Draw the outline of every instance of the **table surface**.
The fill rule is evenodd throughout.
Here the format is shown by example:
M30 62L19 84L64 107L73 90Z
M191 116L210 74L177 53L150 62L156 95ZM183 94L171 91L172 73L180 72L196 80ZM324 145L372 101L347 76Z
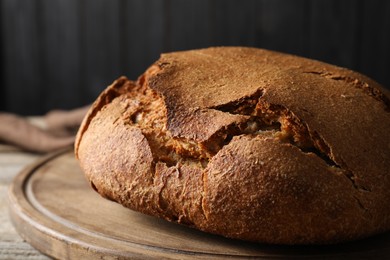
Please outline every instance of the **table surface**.
M38 259L49 259L48 257L42 254L27 243L18 235L11 222L8 209L8 188L14 178L23 168L37 160L42 155L25 152L11 146L0 144L0 260L7 259L14 259L18 260L21 259L25 260Z

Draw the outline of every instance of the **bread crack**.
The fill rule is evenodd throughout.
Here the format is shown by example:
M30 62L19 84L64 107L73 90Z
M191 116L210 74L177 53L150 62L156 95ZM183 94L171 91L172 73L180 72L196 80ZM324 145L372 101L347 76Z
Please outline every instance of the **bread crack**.
M366 82L353 77L341 75L334 74L330 72L324 71L321 72L317 71L306 71L303 73L318 75L327 79L338 81L343 81L354 86L356 88L363 90L363 92L378 101L382 103L383 103L386 112L390 112L390 101L388 97L379 89L372 86L370 84Z
M275 104L271 104L262 99L263 91L260 89L250 97L246 97L230 103L214 107L213 108L227 113L244 115L249 117L247 121L240 125L235 125L226 131L222 131L225 133L224 138L217 138L224 135L221 133L216 133L217 136L212 139L219 144L213 145L219 149L213 152L216 153L231 141L235 135L263 135L272 136L280 141L284 143L289 143L298 148L304 153L311 153L322 159L329 167L342 168L333 159L331 153L330 148L316 131L310 131L307 125L292 112L283 106Z
M126 124L139 128L147 140L149 144L154 160L154 164L161 162L165 163L168 167L177 165L178 163L190 165L194 165L197 167L206 168L208 161L208 156L203 152L202 145L193 141L180 138L174 138L167 129L167 112L163 98L157 93L148 87L146 81L142 81L144 82L142 86L138 84L133 90L129 90L126 94L121 96L121 103L123 108L122 119Z
M161 95L149 88L147 80L143 80L142 85L138 84L124 95L120 96L124 108L122 118L128 124L139 128L147 140L153 155L154 166L157 162L165 163L168 168L179 164L188 165L201 169L206 169L211 158L232 141L234 136L247 135L272 137L283 143L288 143L298 148L304 153L314 154L330 167L339 169L351 182L356 189L362 191L370 191L370 189L359 184L357 178L342 160L334 157L330 147L317 131L309 129L308 125L287 108L281 105L268 103L263 97L263 90L259 89L253 95L225 104L208 108L218 110L227 113L245 116L245 120L228 125L218 130L209 138L202 142L172 136L167 127L167 108Z
M272 130L274 137L282 142L287 142L297 147L304 153L312 153L316 155L332 167L342 168L330 157L331 152L329 147L316 131L309 131L309 130L306 124L293 113L282 105L271 104L262 99L263 91L259 89L253 96L247 97L237 101L216 107L213 109L219 109L224 112L235 114L240 114L244 111L243 115L248 115L250 116L244 126L238 126L235 132L230 130L231 134L227 136L223 142L226 146L234 136L242 134L250 135L267 134Z
M357 182L357 177L347 166L342 160L334 158L331 149L324 139L320 135L318 132L308 130L308 128L302 121L299 128L304 130L300 133L295 131L288 130L284 130L282 141L287 141L298 148L304 153L308 153L315 154L319 158L325 162L328 166L333 168L340 169L340 171L344 176L348 178L354 188L360 191L370 192L371 189ZM305 142L294 140L300 140L305 135Z
M240 99L224 104L216 106L209 107L209 109L215 109L220 111L229 113L233 114L248 115L252 115L255 108L260 98L263 94L263 90L259 88L256 92L249 96L243 97Z
M233 137L233 136L241 134L248 134L246 135L264 133L268 130L272 130L275 132L272 135L281 142L288 143L298 148L302 153L310 153L315 155L326 163L330 167L340 169L343 175L349 179L354 188L360 191L372 191L367 187L363 186L356 181L357 178L341 159L335 159L330 147L317 131L310 130L306 123L296 116L294 113L283 106L268 103L259 96L258 101L255 106L252 103L252 111L249 112L247 104L250 102L243 102L245 109L238 108L230 105L222 107L225 112L231 113L235 113L238 111L246 111L245 115L251 115L250 119L246 122L247 126L246 128L233 134L228 135L224 141L224 145L228 144ZM245 99L249 101L254 99Z
M357 181L357 176L350 170L346 167L344 163L343 162L343 167L344 171L341 173L343 173L345 177L347 177L352 184L355 189L359 191L366 192L371 192L371 189L368 187L361 184Z
M314 154L321 159L328 165L331 167L341 168L334 159L330 148L317 131L310 130L306 123L295 115L293 112L283 106L279 105L271 104L262 101L258 104L256 113L270 123L276 122L280 122L280 131L274 136L282 142L288 143L300 149L304 153L310 153Z
M265 113L270 120L278 120L281 124L281 131L276 135L279 140L290 143L298 148L304 153L310 153L314 154L321 159L330 167L340 169L344 176L349 179L354 188L360 191L372 191L367 187L358 183L357 177L348 167L344 161L339 158L335 158L331 148L318 132L314 130L310 130L307 124L300 119L290 111L282 106L263 103L260 110L260 113Z
M219 152L223 147L227 145L232 141L233 137L241 135L274 135L280 131L280 122L272 122L270 123L263 121L261 117L254 116L250 116L246 121L232 124L226 127L219 130L206 141L201 144L207 150L210 155L210 158Z
M353 196L354 199L356 200L357 204L359 207L360 208L367 214L368 214L369 217L372 218L372 215L370 211L366 208L362 202L357 196Z

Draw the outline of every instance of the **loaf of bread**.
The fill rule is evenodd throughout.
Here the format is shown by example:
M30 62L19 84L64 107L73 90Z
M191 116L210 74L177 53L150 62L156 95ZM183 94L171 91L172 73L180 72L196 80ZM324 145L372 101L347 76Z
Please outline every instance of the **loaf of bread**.
M327 244L353 240L384 232L390 229L390 103L385 89L371 79L353 71L305 58L255 48L233 47L219 47L163 54L136 82L121 76L99 96L84 119L77 136L75 147L76 156L92 187L104 197L131 209L205 231L231 238L275 244Z

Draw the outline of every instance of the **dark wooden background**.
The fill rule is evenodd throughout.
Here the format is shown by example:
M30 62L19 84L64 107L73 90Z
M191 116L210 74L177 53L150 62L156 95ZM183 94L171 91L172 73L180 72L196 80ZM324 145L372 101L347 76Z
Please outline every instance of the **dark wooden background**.
M164 52L220 45L238 45L262 47L317 59L362 72L386 86L390 86L390 1L381 0L163 0L0 0L1 6L1 35L0 110L26 115L41 114L53 108L70 109L91 103L103 89L121 74L134 79Z

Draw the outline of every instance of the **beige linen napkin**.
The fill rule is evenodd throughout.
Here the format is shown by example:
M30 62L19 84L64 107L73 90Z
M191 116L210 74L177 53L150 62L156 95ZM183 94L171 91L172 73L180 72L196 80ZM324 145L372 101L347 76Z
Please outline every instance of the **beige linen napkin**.
M14 145L28 151L42 153L53 151L70 145L74 143L76 133L89 107L87 106L68 111L60 110L55 110L50 112L43 116L37 117L24 117L9 113L0 112L0 142Z

